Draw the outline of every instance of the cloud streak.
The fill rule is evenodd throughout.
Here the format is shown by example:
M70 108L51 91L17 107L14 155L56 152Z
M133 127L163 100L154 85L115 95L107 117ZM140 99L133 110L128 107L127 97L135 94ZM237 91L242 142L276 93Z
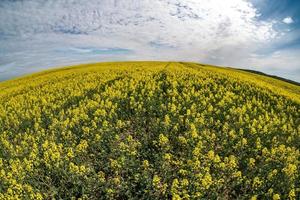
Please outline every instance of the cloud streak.
M291 24L295 21L290 17L287 17L283 19L283 22L287 24Z
M32 0L22 1L2 0L0 4L0 18L5 20L0 20L0 52L2 67L7 69L3 71L23 69L19 74L53 66L85 62L120 60L181 60L201 62L222 65L229 65L253 68L259 66L258 70L265 71L273 67L285 70L276 64L278 60L266 55L258 53L262 48L269 47L284 37L285 32L274 28L277 22L276 20L258 20L260 14L250 1L242 0L202 0L104 0L74 1L68 0L36 1ZM286 64L291 63L296 66L300 62L291 58ZM3 73L0 77L8 76Z

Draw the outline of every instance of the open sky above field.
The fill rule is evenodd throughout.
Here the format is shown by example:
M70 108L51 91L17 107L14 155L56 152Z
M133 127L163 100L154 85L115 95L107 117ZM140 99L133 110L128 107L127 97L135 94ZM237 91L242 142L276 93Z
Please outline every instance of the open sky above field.
M80 63L119 60L181 60L252 69L298 81L300 81L300 1L296 0L140 0L43 0L0 0L0 80L8 79L12 77L45 69L56 66L68 65Z

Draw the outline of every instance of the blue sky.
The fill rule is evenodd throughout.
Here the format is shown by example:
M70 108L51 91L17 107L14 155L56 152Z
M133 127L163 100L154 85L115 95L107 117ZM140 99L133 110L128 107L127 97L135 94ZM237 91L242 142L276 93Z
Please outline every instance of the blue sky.
M294 0L136 0L54 0L50 1L44 0L0 0L0 80L10 79L10 78L54 67L82 63L124 60L173 60L190 61L242 68L252 69L287 78L300 82L300 0Z

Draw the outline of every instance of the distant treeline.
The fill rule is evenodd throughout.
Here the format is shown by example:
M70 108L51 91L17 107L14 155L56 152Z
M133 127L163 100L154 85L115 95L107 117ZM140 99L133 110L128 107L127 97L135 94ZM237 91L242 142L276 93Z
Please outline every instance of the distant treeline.
M300 86L300 83L295 81L280 77L273 75L268 74L258 71L247 69L237 69L240 70L253 73L266 76L277 79L283 81L299 86Z

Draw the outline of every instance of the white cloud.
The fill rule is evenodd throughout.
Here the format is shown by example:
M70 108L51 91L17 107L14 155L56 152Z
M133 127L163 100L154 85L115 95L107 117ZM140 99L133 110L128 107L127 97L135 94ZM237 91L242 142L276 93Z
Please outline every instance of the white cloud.
M289 79L299 81L300 79L300 62L299 57L300 53L300 49L297 49L293 51L288 50L284 49L286 50L276 51L268 55L263 56L259 55L254 55L250 57L245 61L249 64L247 65L252 65L252 69L261 70L262 65L263 66L264 72L275 75L288 78Z
M275 21L258 21L259 12L249 1L245 0L119 0L79 0L75 1L65 0L39 1L32 0L22 1L14 1L2 0L0 4L0 20L0 36L0 54L3 63L10 63L25 68L31 66L45 66L69 64L80 62L114 60L185 60L203 62L222 65L230 65L243 66L249 56L268 45L269 45L282 34L273 28ZM110 55L112 54L100 55L93 50L87 49L109 49L114 48L129 49L131 53ZM70 49L70 52L59 50L63 50Z
M294 19L293 21L292 17L287 17L283 19L282 22L287 23L285 24L290 24L294 23Z

